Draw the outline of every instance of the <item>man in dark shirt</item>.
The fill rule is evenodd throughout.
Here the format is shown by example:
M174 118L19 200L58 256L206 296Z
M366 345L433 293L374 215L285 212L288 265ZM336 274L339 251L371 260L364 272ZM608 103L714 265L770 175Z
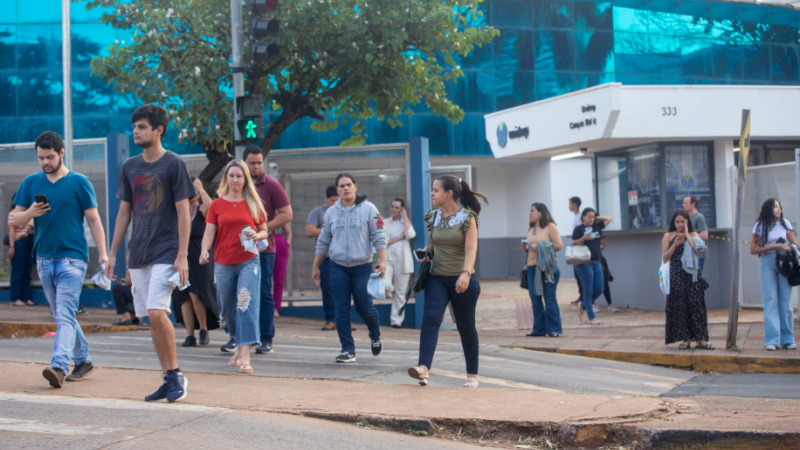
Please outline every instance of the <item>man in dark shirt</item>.
M283 187L278 181L270 177L263 171L264 159L259 146L247 146L243 153L243 158L246 163L268 216L267 228L269 232L268 247L260 253L261 275L261 299L260 318L261 346L256 349L257 354L272 353L272 341L275 334L274 321L273 273L275 261L275 230L281 229L287 223L292 220L293 214L289 200Z
M134 144L143 147L143 154L127 159L120 169L117 197L121 202L105 275L112 279L117 279L113 274L117 252L133 219L129 261L136 317L149 317L153 342L162 369L163 383L156 392L146 397L146 401L166 400L172 402L185 399L188 382L178 367L177 361L174 328L169 317L172 292L175 286L168 280L178 272L181 286L185 286L188 280L188 264L187 260L190 229L189 197L197 195L186 165L180 156L162 148L162 139L168 124L167 111L161 106L148 104L136 109L132 116Z
M705 217L697 210L698 200L694 195L688 195L683 199L682 206L685 211L689 214L693 227L703 241L708 243L709 236L707 223ZM708 249L706 248L698 255L699 261L698 265L700 274L702 275L705 259L709 257Z

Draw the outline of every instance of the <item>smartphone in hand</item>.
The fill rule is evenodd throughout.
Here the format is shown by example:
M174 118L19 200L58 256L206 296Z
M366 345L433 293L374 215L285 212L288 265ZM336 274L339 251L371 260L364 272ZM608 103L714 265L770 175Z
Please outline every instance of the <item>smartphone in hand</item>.
M35 202L40 203L46 204L48 203L46 195L35 195L34 198L35 198Z

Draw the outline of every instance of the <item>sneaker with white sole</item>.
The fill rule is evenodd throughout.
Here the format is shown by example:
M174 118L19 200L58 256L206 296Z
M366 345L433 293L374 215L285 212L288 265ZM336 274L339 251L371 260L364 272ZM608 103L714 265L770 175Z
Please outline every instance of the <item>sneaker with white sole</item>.
M612 305L609 305L607 309L608 312L611 313L618 313L619 311L620 310Z
M601 310L600 307L599 307L595 305L593 305L593 311L594 313L598 313L602 311Z
M383 346L381 339L376 341L372 341L371 344L372 355L377 356L382 352Z
M182 400L187 396L188 381L179 370L167 370L166 391L166 400L171 403Z
M791 350L795 350L797 349L797 345L794 343L790 343L792 344L785 344L781 346L782 349Z
M335 363L349 363L356 362L356 355L353 353L343 353L336 357L335 361L337 362Z
M776 351L777 349L778 348L774 345L767 345L766 348L767 351Z

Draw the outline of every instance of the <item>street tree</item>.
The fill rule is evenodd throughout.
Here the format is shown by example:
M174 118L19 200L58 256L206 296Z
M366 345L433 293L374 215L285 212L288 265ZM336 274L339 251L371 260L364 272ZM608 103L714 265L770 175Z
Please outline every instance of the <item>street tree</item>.
M270 63L251 67L244 80L248 93L265 95L277 116L267 129L260 146L266 156L282 134L293 123L308 116L316 120L310 128L323 132L350 122L352 136L341 145L361 145L366 140L364 121L374 117L394 127L402 125L401 116L413 114L410 106L424 102L432 112L458 123L465 113L447 97L445 84L464 75L458 62L475 47L489 43L500 32L486 25L478 6L482 0L307 0L294 2L280 1L274 16L279 19L280 31L276 37L281 57ZM170 1L134 0L90 0L86 8L107 7L102 20L113 27L132 30L132 42L112 44L107 55L92 60L93 71L121 92L132 92L144 101L162 104L169 112L172 126L180 131L180 137L203 147L210 160L200 179L210 181L228 160L233 141L231 47L228 2L213 0L174 0Z

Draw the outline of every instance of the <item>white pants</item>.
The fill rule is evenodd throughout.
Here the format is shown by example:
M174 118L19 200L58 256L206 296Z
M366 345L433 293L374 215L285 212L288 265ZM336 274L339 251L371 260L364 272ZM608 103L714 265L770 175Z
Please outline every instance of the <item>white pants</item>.
M411 274L404 273L404 249L402 248L387 248L385 282L386 298L392 300L390 320L392 325L402 325L405 311L400 316L398 312L405 302L406 291Z
M130 269L131 276L132 292L134 303L135 313L137 317L148 317L148 310L163 310L170 314L171 296L174 286L168 280L175 272L173 265L165 264L154 264L144 268L134 269Z

